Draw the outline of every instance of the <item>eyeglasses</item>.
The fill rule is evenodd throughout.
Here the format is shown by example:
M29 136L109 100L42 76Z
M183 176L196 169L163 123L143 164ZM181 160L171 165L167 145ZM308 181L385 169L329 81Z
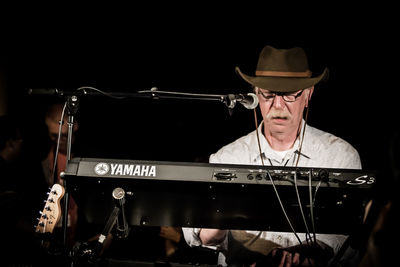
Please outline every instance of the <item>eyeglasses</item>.
M291 94L284 92L273 92L275 93L269 92L264 92L259 89L261 88L257 88L258 94L260 94L265 101L269 101L274 99L277 95L282 97L285 102L294 102L298 99L297 98L301 96L304 90L302 90L299 92L295 94Z

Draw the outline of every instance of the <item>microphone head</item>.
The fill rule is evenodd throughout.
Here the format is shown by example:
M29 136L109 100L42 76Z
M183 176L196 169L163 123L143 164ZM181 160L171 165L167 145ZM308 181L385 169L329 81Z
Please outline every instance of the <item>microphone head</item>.
M252 99L249 103L247 102L243 103L244 107L248 109L253 109L257 107L259 103L258 97L253 93L248 93L247 95L251 97Z

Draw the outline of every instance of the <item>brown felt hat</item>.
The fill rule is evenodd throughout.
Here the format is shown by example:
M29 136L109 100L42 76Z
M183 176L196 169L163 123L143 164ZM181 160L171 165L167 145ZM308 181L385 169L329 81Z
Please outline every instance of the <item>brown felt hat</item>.
M278 49L271 46L265 46L261 52L259 58L255 74L255 76L250 76L245 74L240 71L239 67L235 68L236 72L247 82L252 85L257 87L275 92L292 92L311 87L324 79L328 78L328 70L326 67L322 74L313 77L311 71L309 70L307 57L303 49L298 47L287 49Z

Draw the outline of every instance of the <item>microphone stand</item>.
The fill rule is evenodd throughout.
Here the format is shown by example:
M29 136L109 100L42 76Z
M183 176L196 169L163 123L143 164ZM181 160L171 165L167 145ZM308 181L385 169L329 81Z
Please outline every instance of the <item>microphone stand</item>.
M68 127L67 146L66 163L66 167L71 159L71 155L72 139L73 133L74 117L78 111L79 105L79 100L77 96L73 95L66 96L66 108L68 116ZM67 233L68 217L69 195L69 191L65 190L64 200L63 205L64 206L63 213L62 229L63 231L63 244L65 249L67 249ZM63 179L63 185L66 190L67 187L67 183L66 179Z
M104 243L107 238L115 225L116 227L116 234L117 238L122 239L126 238L129 234L130 229L126 219L124 206L125 200L125 191L121 188L118 187L113 190L112 194L114 201L115 205L109 217L105 226L96 243L93 248L87 248L83 249L83 251L79 253L78 258L83 258L86 256L87 263L92 264L96 264L98 261L98 257L101 256L102 249L104 248Z
M176 99L197 100L216 101L224 103L226 107L228 107L230 115L233 109L238 101L238 100L234 94L221 95L219 94L205 94L189 93L169 91L161 91L154 87L149 90L142 90L134 93L120 92L104 92L96 88L92 87L85 86L81 87L74 91L65 91L57 89L58 88L46 89L41 88L35 89L29 89L28 92L29 95L45 95L52 96L50 95L64 96L68 97L73 95L73 97L90 95L94 96L98 96L102 95L117 99L134 98L168 99Z
M125 202L125 191L121 188L118 187L113 190L112 195L114 199L115 207L119 209L119 214L117 218L116 219L116 226L117 224L116 231L116 236L121 239L126 238L129 234L130 229L127 222L126 217L124 206Z

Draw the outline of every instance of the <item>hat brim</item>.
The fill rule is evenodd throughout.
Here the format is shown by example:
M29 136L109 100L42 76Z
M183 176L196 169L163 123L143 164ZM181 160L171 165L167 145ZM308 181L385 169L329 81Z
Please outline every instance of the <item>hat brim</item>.
M240 71L239 67L234 68L240 77L241 76L245 81L254 86L264 89L276 92L295 92L304 89L309 88L324 80L328 79L329 72L327 68L324 69L323 73L315 77L304 78L292 77L288 77L254 76L250 76L245 74Z

